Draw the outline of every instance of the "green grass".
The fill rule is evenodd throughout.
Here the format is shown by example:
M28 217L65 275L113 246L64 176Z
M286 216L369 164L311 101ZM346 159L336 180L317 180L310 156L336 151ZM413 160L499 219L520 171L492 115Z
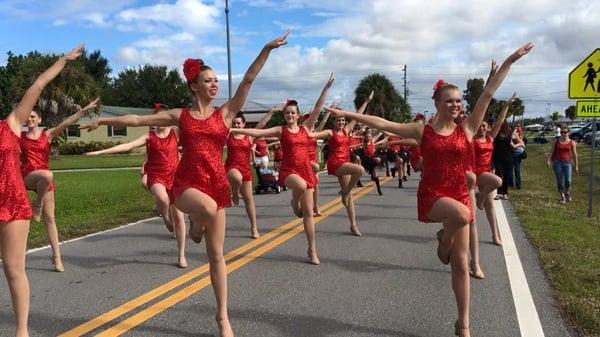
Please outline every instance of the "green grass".
M50 160L50 166L51 170L70 169L106 168L135 167L139 167L143 163L145 156L144 154L136 154L134 155L118 155L96 156L70 155L63 155L56 157L52 157Z
M553 171L546 164L546 156L551 144L538 145L530 143L527 148L529 156L522 163L523 189L511 193L511 200L529 237L538 250L545 270L555 288L557 297L562 308L578 331L585 337L600 337L600 148L596 154L593 217L587 217L588 201L588 179L590 160L590 146L581 143L578 148L580 162L580 175L573 175L571 193L574 201L565 205L560 203Z
M56 208L55 215L61 241L115 227L130 222L157 215L151 195L141 187L139 173L135 171L112 171L108 172L88 172L54 173L56 187L55 198ZM45 225L31 222L28 247L32 248L48 244Z

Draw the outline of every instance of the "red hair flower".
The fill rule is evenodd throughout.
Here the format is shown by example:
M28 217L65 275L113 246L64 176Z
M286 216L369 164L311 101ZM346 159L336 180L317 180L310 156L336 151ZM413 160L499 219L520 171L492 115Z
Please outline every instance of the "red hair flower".
M188 83L190 83L194 81L198 75L201 69L204 64L202 60L194 59L187 59L184 63L183 67L183 71L184 75L185 76Z
M434 98L436 93L444 86L447 84L444 80L438 79L440 80L437 80L433 87L433 93L432 98Z
M161 103L154 103L154 108L153 106L154 111L157 111L163 109L167 110L170 108L166 105Z

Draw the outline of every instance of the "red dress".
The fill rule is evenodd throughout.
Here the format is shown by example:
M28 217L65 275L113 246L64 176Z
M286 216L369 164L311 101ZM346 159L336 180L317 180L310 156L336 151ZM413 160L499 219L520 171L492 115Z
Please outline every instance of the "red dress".
M365 147L364 153L366 157L368 157L373 158L375 155L375 146L373 142L369 142Z
M27 136L27 132L22 132L20 140L21 150L21 172L23 179L30 173L37 170L49 170L49 158L51 147L48 136L46 131L42 131L40 135L37 139L32 139ZM51 183L47 191L54 191L55 189L54 183Z
M21 151L20 144L20 138L15 134L4 120L0 120L0 217L0 222L8 222L16 220L26 220L30 219L32 215L32 211L21 172L20 167L20 155Z
M168 135L161 139L154 131L150 131L146 144L147 154L147 161L145 165L145 171L148 177L147 182L148 187L158 183L163 185L169 192L172 188L175 174L179 161L178 141L175 132L171 129Z
M388 151L395 152L393 153L399 154L402 149L400 144L396 144L389 146ZM402 140L402 137L396 136L389 136L389 142L397 141Z
M312 169L308 154L308 149L307 149L309 142L308 132L305 127L300 126L299 131L295 133L290 132L286 126L282 126L281 146L284 151L280 168L279 181L280 186L285 186L285 179L291 174L296 174L306 181L307 189L313 188L317 182L316 176Z
M252 176L249 163L252 145L247 135L240 139L235 138L234 135L230 135L227 141L227 157L225 165L226 172L234 168L238 170L242 175L242 181L252 181Z
M423 159L423 174L419 186L417 195L418 207L418 220L424 222L433 222L425 216L431 209L436 201L443 197L450 197L466 205L471 213L469 219L473 219L465 172L467 171L467 162L469 155L469 143L461 126L456 126L455 130L449 136L443 136L436 133L430 124L425 124L421 144L421 148Z
M199 120L193 117L187 108L181 111L179 123L180 135L180 140L183 150L182 157L176 171L171 199L172 202L188 188L194 188L210 196L217 204L218 209L229 207L231 203L231 192L222 158L222 152L227 140L228 128L225 124L220 109L215 109L211 116L203 120Z
M315 138L309 137L309 141L307 151L308 149L308 154L310 162L314 163L318 163L317 154L317 150L318 142L317 138Z
M281 161L283 157L283 152L281 148L281 146L277 146L274 152L274 161Z
M411 159L410 161L412 166L414 170L417 170L418 163L419 161L422 157L421 151L421 147L419 146L415 146L411 148Z
M265 139L255 139L254 143L256 146L256 153L257 151L256 157L263 157L268 156L267 143Z
M473 143L475 154L475 172L477 176L485 172L491 172L491 168L493 148L493 139L489 135L485 137L485 142L481 142L477 139L473 139Z
M472 141L471 142L467 142L467 156L466 167L466 171L473 172L475 172L476 166L476 158L474 145Z
M333 129L332 131L332 136L328 143L329 147L329 154L327 164L328 175L335 175L335 173L344 163L349 162L349 152L350 138L344 129L341 134Z

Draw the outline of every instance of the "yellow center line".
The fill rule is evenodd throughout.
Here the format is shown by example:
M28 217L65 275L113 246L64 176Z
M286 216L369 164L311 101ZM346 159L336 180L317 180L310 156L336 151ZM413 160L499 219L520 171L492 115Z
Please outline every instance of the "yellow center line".
M127 319L96 335L98 337L119 336L191 296L211 284L210 275L205 277L141 311ZM247 264L258 257L275 248L303 231L303 226L299 225L268 243L250 252L239 259L227 265L227 273L230 273ZM315 224L323 220L344 207L337 199L335 205L324 211L322 216L315 219ZM353 194L358 199L374 189L372 184ZM391 179L386 177L381 181L384 183Z
M72 337L81 336L133 310L176 288L209 271L209 265L207 263L160 286L127 302L76 327L58 336L61 337ZM261 236L259 239L253 240L231 251L224 256L226 262L236 258L251 249L259 245L288 230L298 224L301 223L302 219L295 219ZM325 210L335 205L340 201L339 197L334 199L320 206ZM369 188L372 184L367 186L363 189Z

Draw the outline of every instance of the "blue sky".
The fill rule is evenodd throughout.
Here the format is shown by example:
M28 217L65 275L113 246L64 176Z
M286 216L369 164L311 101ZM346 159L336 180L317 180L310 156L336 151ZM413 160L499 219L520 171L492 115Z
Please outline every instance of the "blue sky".
M529 40L537 44L532 54L516 65L496 97L503 100L515 91L526 102L526 116L539 116L555 110L563 113L567 105L575 103L566 98L567 75L570 69L597 47L600 22L592 13L600 12L600 2L579 0L571 1L508 0L418 1L383 0L365 1L330 0L230 0L230 11L234 87L262 46L288 28L293 30L288 45L274 51L251 92L250 99L270 104L292 97L297 98L305 110L312 105L331 71L335 72L336 80L329 97L350 108L354 89L361 78L375 71L387 75L402 93L402 65L408 66L409 102L415 111L434 110L430 98L431 86L440 77L463 88L468 78L486 76L491 57L501 61L512 51ZM61 53L84 41L89 50L99 49L109 60L115 74L125 68L147 63L160 64L179 69L186 57L202 57L222 78L220 96L227 96L224 0L203 1L199 0L148 1L114 0L101 2L93 0L2 0L0 4L0 64L5 62L6 52L23 53L36 49L42 52Z

